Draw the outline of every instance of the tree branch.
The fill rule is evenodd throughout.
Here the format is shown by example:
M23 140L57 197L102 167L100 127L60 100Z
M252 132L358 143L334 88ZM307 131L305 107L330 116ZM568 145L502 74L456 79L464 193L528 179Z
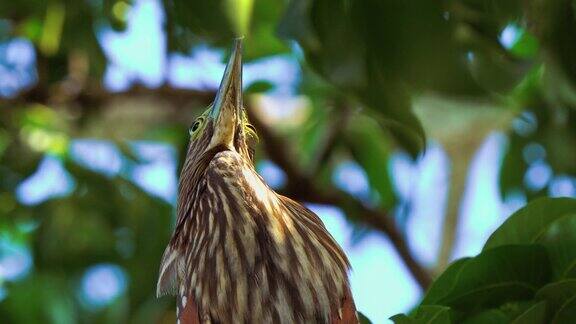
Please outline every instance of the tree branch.
M58 106L65 105L78 105L82 107L97 107L118 98L135 97L156 97L178 106L182 106L189 102L196 101L194 102L208 103L212 101L214 97L215 91L211 90L202 90L180 89L165 85L155 88L149 88L139 85L135 85L125 90L116 92L112 92L97 84L92 84L78 92L66 90L66 84L62 82L58 85L50 90L37 86L23 91L14 98L0 98L0 107L5 106L15 106L30 103L40 103L50 106L54 105Z

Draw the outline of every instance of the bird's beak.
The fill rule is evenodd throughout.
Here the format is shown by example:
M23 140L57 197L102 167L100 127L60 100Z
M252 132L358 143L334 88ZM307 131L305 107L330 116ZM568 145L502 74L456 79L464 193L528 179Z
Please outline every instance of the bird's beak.
M210 114L214 123L214 132L211 141L211 148L220 145L225 145L229 147L233 147L234 134L241 121L242 111L242 40L236 38L231 56L227 65Z

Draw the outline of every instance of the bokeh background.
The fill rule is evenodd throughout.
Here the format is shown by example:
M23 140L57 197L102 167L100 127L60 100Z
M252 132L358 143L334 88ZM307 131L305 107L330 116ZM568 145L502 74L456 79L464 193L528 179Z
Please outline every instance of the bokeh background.
M375 323L386 323L389 317L414 307L431 281L453 259L477 254L490 233L516 210L538 196L576 196L576 2L568 0L499 1L495 0L290 0L231 0L209 1L165 0L25 0L0 2L0 323L174 323L174 300L155 298L157 269L174 222L178 172L187 145L189 124L212 101L234 36L245 35L244 85L248 112L260 135L256 168L272 187L314 209L349 255L353 268L351 283L358 309Z

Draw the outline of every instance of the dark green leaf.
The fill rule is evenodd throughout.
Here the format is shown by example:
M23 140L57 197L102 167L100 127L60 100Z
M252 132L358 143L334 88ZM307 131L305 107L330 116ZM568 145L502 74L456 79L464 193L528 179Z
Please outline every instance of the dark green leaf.
M572 213L557 219L544 229L544 233L542 233L537 241L542 244L547 248L553 270L556 278L576 278L576 212Z
M558 173L563 174L569 174L576 175L576 127L574 127L576 120L576 111L567 111L565 117L566 119L564 123L558 123L552 120L546 129L542 134L542 141L547 151L547 158L550 162L551 167Z
M521 137L512 135L508 143L502 163L501 170L500 168L499 183L500 193L502 197L508 197L506 196L523 188L523 180L528 166L523 158L522 152L527 142L527 140Z
M557 323L559 324L564 323L568 323L573 322L576 317L576 296L574 296L566 302L558 311L555 316L552 320L552 323Z
M166 10L169 21L177 24L179 28L183 27L194 33L196 37L201 37L206 40L215 41L224 44L228 42L236 36L236 30L232 16L228 15L230 9L227 1L220 0L212 1L192 1L164 0L163 3Z
M527 244L535 242L549 225L558 219L565 216L576 212L576 200L568 198L541 198L532 202L509 217L489 238L484 247L484 251L499 246L506 244Z
M411 315L408 316L403 314L399 314L391 317L390 319L396 324L448 324L452 323L451 314L450 308L441 306L435 306L423 305L414 310Z
M435 300L430 298L422 302L449 306L457 310L468 311L484 307L498 305L509 301L530 299L534 294L550 277L547 253L543 247L535 245L507 245L485 251L473 258L455 266L452 270L442 274L438 280L442 282L444 287L452 286L442 294L437 293ZM455 276L455 278L442 278L446 276Z
M2 321L10 323L56 323L71 324L75 322L78 317L77 309L75 308L74 293L71 289L72 285L71 278L67 278L59 274L46 272L31 276L26 280L7 287L10 297L0 304L0 314L2 314Z
M574 307L573 301L576 296L576 279L568 279L557 282L551 283L541 288L536 295L536 299L541 300L545 300L547 303L547 312L550 318L556 318L562 311L570 312L570 308ZM562 321L557 323L563 323Z
M534 27L535 33L546 53L546 58L549 64L556 67L561 73L569 78L573 86L576 81L576 33L570 32L566 32L576 30L576 22L573 1L567 0L553 0L549 1L538 1L530 2L528 14L529 21Z
M481 312L470 317L463 321L463 324L483 324L487 323L494 324L510 324L510 319L504 312L499 309L490 309L485 311Z
M382 55L367 52L373 46L379 44L388 50L394 45L387 42L383 43L377 39L367 39L365 24L369 22L377 23L387 21L381 17L375 18L378 13L392 15L375 2L361 1L349 3L345 1L309 0L292 0L280 26L281 33L300 42L308 61L315 70L339 90L358 99L382 125L391 131L402 147L415 156L424 148L425 137L422 127L412 111L409 89L397 73L386 70ZM375 35L390 31L382 26L376 26ZM367 19L361 19L363 14L371 14ZM396 65L387 61L388 67Z
M470 67L475 80L486 89L497 93L504 94L509 92L517 86L524 78L526 74L531 68L531 64L524 62L519 62L507 57L503 57L500 53L489 53L477 52L471 55L470 63Z
M370 185L379 194L379 201L382 208L388 209L394 206L396 199L390 176L389 167L388 163L392 148L381 128L372 120L363 116L359 116L351 121L344 138L348 145L354 158L362 167L366 171Z
M454 285L455 285L460 273L463 269L466 264L472 260L471 258L464 258L458 260L454 262L434 281L422 300L421 304L426 305L431 305L436 304L453 289Z
M394 137L400 145L414 157L425 149L426 141L424 130L420 122L413 112L411 99L407 89L397 80L387 79L373 71L371 74L370 84L366 89L359 92L360 101L369 109L368 114L376 119L384 129L389 129Z
M534 305L527 310L515 319L511 324L546 324L546 302L541 302Z

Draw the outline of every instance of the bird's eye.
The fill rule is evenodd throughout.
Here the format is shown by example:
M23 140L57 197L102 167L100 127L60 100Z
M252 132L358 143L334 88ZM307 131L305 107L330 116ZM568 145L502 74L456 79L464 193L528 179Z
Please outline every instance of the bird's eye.
M202 118L199 118L198 120L194 122L194 124L190 127L189 131L190 135L191 135L197 131L200 127L202 123Z
M200 121L199 123L198 121L194 123L191 129L193 133L195 131L199 128L200 125Z

